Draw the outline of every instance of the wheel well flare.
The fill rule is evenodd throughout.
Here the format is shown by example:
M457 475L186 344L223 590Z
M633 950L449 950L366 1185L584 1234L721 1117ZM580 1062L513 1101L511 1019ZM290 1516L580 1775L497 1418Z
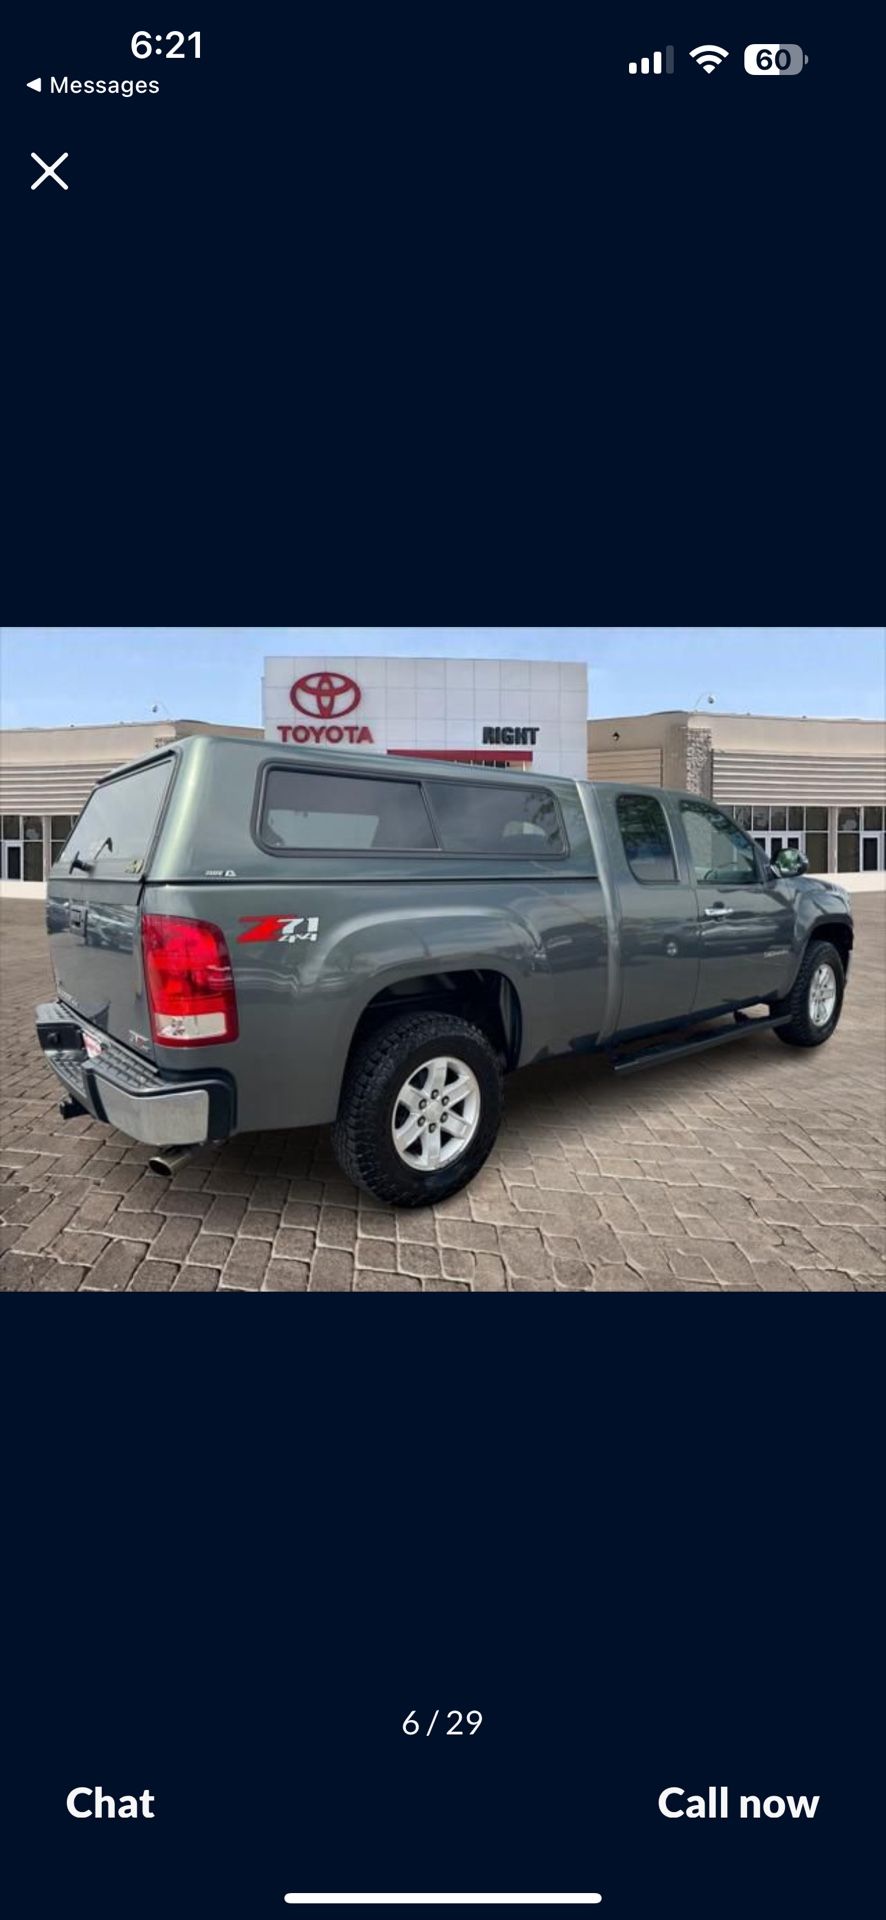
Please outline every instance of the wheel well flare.
M849 959L853 945L854 936L852 927L845 922L820 923L810 933L810 944L819 941L826 941L835 947L840 956L845 971L848 967Z
M456 970L418 975L390 984L373 997L363 1011L352 1038L349 1057L370 1032L398 1014L427 1011L453 1014L470 1021L485 1032L509 1069L517 1064L520 1052L521 1016L519 997L508 977L495 970L477 969Z

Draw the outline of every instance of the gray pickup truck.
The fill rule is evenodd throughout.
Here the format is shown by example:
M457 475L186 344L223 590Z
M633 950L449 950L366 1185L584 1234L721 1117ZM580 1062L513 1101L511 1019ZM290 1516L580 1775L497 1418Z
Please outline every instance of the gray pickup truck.
M839 1018L853 939L850 901L838 886L806 876L798 853L783 853L774 867L725 813L696 795L451 764L203 737L186 739L104 779L94 790L50 876L46 914L58 999L37 1009L38 1040L65 1088L63 1114L89 1114L158 1149L152 1165L169 1172L190 1146L245 1131L329 1123L346 1174L380 1198L406 1207L432 1203L466 1184L488 1156L500 1122L503 1072L568 1051L604 1050L621 1073L771 1027L779 1040L810 1048L830 1038Z

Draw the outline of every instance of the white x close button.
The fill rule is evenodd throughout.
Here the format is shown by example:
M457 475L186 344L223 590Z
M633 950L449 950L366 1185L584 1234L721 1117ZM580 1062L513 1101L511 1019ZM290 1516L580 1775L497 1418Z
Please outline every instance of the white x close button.
M51 164L44 162L37 153L32 152L31 157L33 161L43 168L43 172L31 184L31 191L35 190L45 182L48 178L52 178L59 187L66 191L68 190L68 184L57 174L56 170L70 155L65 151Z

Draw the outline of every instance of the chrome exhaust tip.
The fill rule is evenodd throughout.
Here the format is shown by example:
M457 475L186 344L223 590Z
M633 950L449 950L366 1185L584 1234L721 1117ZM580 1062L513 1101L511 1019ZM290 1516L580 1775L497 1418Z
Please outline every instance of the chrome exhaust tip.
M184 1146L180 1147L171 1147L161 1151L151 1157L148 1163L150 1170L158 1174L170 1177L184 1166L191 1157L194 1150L194 1146Z

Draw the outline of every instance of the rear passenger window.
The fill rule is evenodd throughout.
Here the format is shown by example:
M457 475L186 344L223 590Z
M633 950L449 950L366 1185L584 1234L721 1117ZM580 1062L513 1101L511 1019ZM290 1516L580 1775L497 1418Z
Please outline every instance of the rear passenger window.
M520 786L436 781L427 781L426 790L444 851L493 856L554 857L563 855L565 850L558 809L550 791Z
M436 842L418 783L352 775L274 768L267 774L260 826L260 839L274 847L296 851L388 851L435 850Z
M659 802L650 797L633 794L621 794L616 801L617 816L626 857L632 873L641 882L673 882L677 877L671 840L663 808Z
M79 858L73 873L92 873L104 878L135 877L142 872L172 770L172 760L168 757L156 763L149 764L95 789L64 846L58 862L64 872L71 872L73 859Z

